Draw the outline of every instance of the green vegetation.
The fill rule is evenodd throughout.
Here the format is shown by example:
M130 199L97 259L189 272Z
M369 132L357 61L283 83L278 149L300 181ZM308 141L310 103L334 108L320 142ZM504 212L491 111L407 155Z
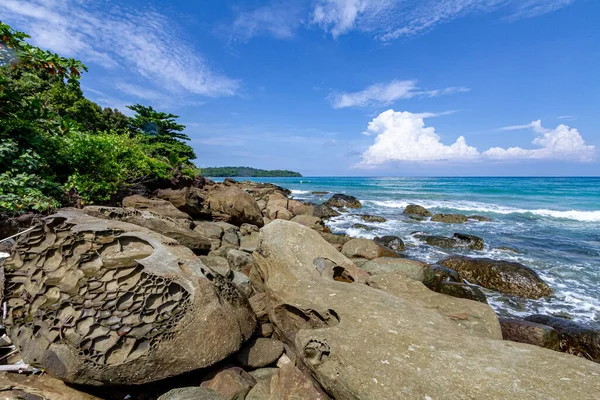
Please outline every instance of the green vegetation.
M285 170L264 170L247 167L213 167L202 169L203 174L208 177L302 177L301 173Z
M115 109L103 108L83 96L79 82L81 74L88 69L78 60L64 58L26 43L26 33L16 31L0 21L0 218L30 211L49 211L62 205L76 205L109 202L118 194L144 183L169 181L181 175L195 177L200 172L190 161L196 158L192 148L184 142L190 139L183 133L185 126L176 122L177 116L157 111L152 108L138 104L129 107L136 115L129 117Z

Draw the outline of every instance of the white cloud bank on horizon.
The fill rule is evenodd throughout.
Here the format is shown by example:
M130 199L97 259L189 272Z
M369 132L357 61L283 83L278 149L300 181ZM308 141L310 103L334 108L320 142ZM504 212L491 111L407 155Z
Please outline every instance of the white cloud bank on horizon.
M37 46L70 57L80 58L86 64L94 62L110 70L121 69L133 72L148 85L179 94L183 93L213 97L235 95L239 87L239 82L213 70L206 61L180 37L177 24L164 15L149 9L131 9L123 6L102 4L77 0L0 0L0 12L3 20L19 30L26 31L31 37L31 42ZM151 92L145 89L146 96Z
M374 142L362 155L362 160L355 166L360 167L373 167L390 162L470 161L485 160L559 160L583 162L590 162L595 160L595 147L587 145L577 129L562 124L554 129L545 129L539 120L526 125L512 126L504 130L531 129L538 134L532 142L538 148L530 149L524 149L520 147L511 147L507 149L496 147L481 152L476 148L468 145L464 136L460 136L453 144L449 145L442 143L434 127L426 127L424 119L429 114L415 114L408 112L397 112L391 109L380 114L369 123L366 134L377 135Z
M469 91L471 89L464 87L450 87L442 89L430 90L425 90L418 87L416 80L394 80L387 83L377 83L357 92L352 92L332 93L328 97L333 107L337 109L349 107L364 107L372 105L386 105L400 99L408 99L416 97L436 97L442 95Z

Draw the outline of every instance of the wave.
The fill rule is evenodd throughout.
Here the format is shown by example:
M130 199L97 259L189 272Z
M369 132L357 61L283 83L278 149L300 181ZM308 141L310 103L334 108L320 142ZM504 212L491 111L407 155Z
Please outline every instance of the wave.
M291 190L291 192L293 195L306 194L310 193L310 191L306 190Z
M433 201L429 200L417 201L398 201L389 200L385 201L366 201L378 206L392 208L404 208L409 204L418 204L428 208L434 209L439 208L482 213L509 214L531 214L543 217L574 220L584 222L600 222L600 210L592 211L571 210L567 211L544 209L524 209L507 207L498 205L464 201L465 202L447 201Z

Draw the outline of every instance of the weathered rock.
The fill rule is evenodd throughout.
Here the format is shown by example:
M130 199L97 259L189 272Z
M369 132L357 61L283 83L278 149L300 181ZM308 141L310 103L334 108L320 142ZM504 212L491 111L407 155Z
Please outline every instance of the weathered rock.
M474 235L455 233L452 238L441 236L418 234L412 236L432 246L443 248L450 248L467 247L474 250L484 250L484 240Z
M379 223L383 223L387 221L387 219L383 217L371 215L360 215L360 217L363 221L368 222Z
M430 211L420 205L410 204L404 209L403 214L410 215L412 215L424 217L428 217L432 215Z
M198 387L185 387L183 388L177 388L170 391L160 396L157 400L225 400L227 399L211 389Z
M600 363L600 331L576 322L562 318L544 315L533 315L525 318L526 321L532 322L549 326L556 330L559 334L561 351L588 359L595 362Z
M252 309L255 314L257 319L259 323L263 324L269 322L268 311L267 313L268 300L268 296L264 293L257 293L257 294L249 298L249 302Z
M263 217L256 201L251 195L235 186L217 186L208 191L207 203L209 204L213 219L228 222L234 225L239 226L245 223L255 225L259 227L263 227Z
M234 232L225 232L221 240L223 245L230 245L235 247L239 247L240 241L239 236Z
M232 282L239 292L243 294L247 298L253 297L254 290L250 281L246 274L239 271L234 271L233 274Z
M224 233L223 228L216 223L205 221L194 221L195 224L194 231L197 232L206 237L214 239L221 239Z
M186 228L171 218L162 216L148 211L143 211L131 208L123 208L96 206L88 206L83 209L83 212L93 217L130 223L147 228L168 237L176 240L183 245L189 248L198 254L207 254L211 249L211 243L210 239L197 232Z
M294 216L289 210L283 207L278 206L274 206L266 209L267 214L266 215L269 219L273 220L278 219L289 220L293 218Z
M216 225L222 228L224 233L235 233L239 232L240 228L232 224L222 221L218 221L216 222L212 222Z
M311 194L319 196L321 196L331 193L327 191L312 191Z
M485 216L475 215L470 215L472 216L468 216L468 219L477 221L482 222L489 222L494 221L490 218Z
M249 224L242 224L240 228L240 232L242 236L250 235L254 233L258 233L260 231L259 230L258 226Z
M20 237L4 267L6 275L5 299L7 316L4 322L10 338L19 349L25 362L39 365L52 375L65 381L83 384L139 384L153 381L212 365L238 350L240 344L251 336L255 327L255 319L247 301L227 280L206 266L189 250L174 240L139 226L118 221L94 218L80 212L62 212L44 219L45 224Z
M395 236L387 235L389 236L377 237L373 239L376 244L397 252L404 251L405 249L405 245L403 241L399 237Z
M440 261L441 264L458 272L462 278L486 288L517 296L536 299L545 296L551 295L552 291L548 285L539 277L535 271L521 264L514 262L503 261L486 258L471 258L463 256L452 256Z
M468 314L461 312L454 315L454 319L419 304L411 298L403 298L363 285L339 282L318 272L312 263L315 258L335 260L336 264L349 265L349 261L310 229L286 221L275 221L261 230L261 247L254 253L256 275L252 282L259 282L271 297L270 316L276 330L282 339L294 348L300 363L304 364L319 383L333 398L375 400L407 397L416 399L433 398L594 398L600 390L600 365L543 348L500 340L499 326L493 339L472 334L456 322L469 320ZM480 303L468 302L479 307L490 308ZM451 301L461 300L447 297Z
M266 368L260 368L249 372L249 373L257 382L262 380L266 380L270 381L273 375L277 373L278 369L279 368L273 367L268 367Z
M370 261L364 258L352 258L351 261L358 267L362 269L363 269L363 266ZM366 272L371 272L369 271L368 271ZM337 247L336 248L337 250Z
M148 211L162 216L171 218L176 221L181 223L188 224L188 228L191 221L190 216L176 208L171 202L160 199L151 199L138 195L134 195L123 198L122 203L123 207L129 207L144 211Z
M211 216L206 204L205 205L206 196L205 192L197 188L187 187L186 188L174 190L175 189L160 189L155 192L155 196L162 199L170 202L179 210L193 217L207 218Z
M202 262L205 265L214 271L218 273L226 278L231 279L233 275L233 271L231 269L228 261L226 258L217 256L200 256L199 258Z
M367 285L384 291L402 299L413 302L427 309L434 310L443 316L450 322L465 330L470 335L486 338L498 339L502 337L498 320L495 313L488 305L455 296L451 297L433 292L420 282L409 278L402 272L396 272L374 276L367 280Z
M330 207L346 208L362 208L362 204L360 202L356 197L348 195L342 194L334 194L331 198L324 203L325 204Z
M441 284L444 282L464 282L456 271L450 268L437 264L433 265L428 265L425 271L425 276L423 282L428 288L434 291L439 292L441 288Z
M351 226L351 227L355 229L359 229L367 231L372 231L376 229L375 227L371 227L367 225L359 223L356 223Z
M376 244L373 240L360 238L356 238L349 241L342 246L342 254L350 258L358 257L365 258L369 260L380 257L399 257L397 253L394 251Z
M341 213L340 213L329 206L325 204L322 204L315 206L313 210L313 216L318 217L323 219L335 217L341 215Z
M63 382L47 374L41 375L28 375L4 372L0 372L0 399L5 400L101 400L99 398L76 390L68 386Z
M287 209L291 214L296 215L312 215L314 206L305 204L297 200L289 199L283 196L270 196L266 208L268 210L283 208Z
M427 268L427 264L420 261L400 258L394 258L385 257L381 258L376 258L369 261L362 265L361 268L372 275L376 275L394 272L401 272L413 280L424 281Z
M227 254L232 250L238 250L238 248L234 246L227 244L222 245L222 246L215 250L211 250L208 254L208 256L221 257L227 258Z
M318 231L324 231L324 225L321 218L310 215L298 215L291 219L292 222L298 223L302 225Z
M259 233L257 232L252 232L251 234L244 236L241 237L240 242L240 250L250 253L254 252L258 246Z
M526 343L551 349L556 351L560 351L560 340L558 332L553 328L549 326L522 320L500 318L499 320L502 330L503 339L522 343Z
M441 282L438 287L437 292L453 297L466 299L481 302L487 304L487 298L483 292L476 286L460 282Z
M212 389L227 400L243 400L251 389L256 383L255 379L241 368L237 367L229 367L209 376L201 383L200 387L205 388Z
M257 338L251 340L243 346L237 354L236 357L237 362L243 367L252 369L261 368L274 364L279 358L283 354L284 346L282 342L274 339L262 338Z
M468 219L465 215L459 214L436 214L431 217L430 221L434 222L451 223L466 223Z
M329 243L333 245L338 245L342 246L353 238L344 234L335 234L323 232L319 232L320 235Z
M266 379L258 380L254 387L250 390L248 394L246 395L245 400L270 400L270 395L271 379Z
M305 399L316 400L325 400L330 399L312 380L307 374L302 373L297 367L290 363L279 369L270 382L271 395L270 399L290 399L301 400Z
M266 338L271 337L274 331L271 323L266 323L265 324L261 324L258 329L258 336Z
M251 255L246 252L239 250L231 249L233 250L228 251L227 256L227 260L230 266L233 270L240 271L244 270L246 267L250 267L253 263L253 259Z

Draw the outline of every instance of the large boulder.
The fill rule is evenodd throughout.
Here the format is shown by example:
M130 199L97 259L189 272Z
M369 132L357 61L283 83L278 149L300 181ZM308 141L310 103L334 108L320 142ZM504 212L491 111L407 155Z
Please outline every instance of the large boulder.
M155 196L159 198L170 202L178 209L193 217L206 218L210 217L210 212L207 208L205 203L206 197L206 193L202 190L192 187L187 187L182 189L160 189L155 192Z
M262 368L274 364L284 352L284 345L281 341L265 338L257 338L250 341L243 346L241 350L237 353L236 358L237 362L243 367L253 369Z
M430 211L420 205L410 204L404 209L403 214L408 215L413 215L421 217L428 217L432 215Z
M39 375L30 375L2 372L0 372L0 399L5 400L100 400L99 398L79 391L64 384L65 383L47 374Z
M298 215L291 219L292 222L295 222L308 227L315 230L321 231L325 228L321 218L310 215Z
M340 215L342 214L332 208L326 204L321 204L316 206L315 206L313 210L313 216L317 217L322 218L322 219L335 217Z
M256 201L251 195L235 186L216 186L208 192L207 201L211 211L213 219L228 222L237 226L247 223L261 227L264 225L262 213Z
M460 214L436 214L431 217L430 221L434 222L451 223L466 223L468 220L467 216Z
M405 249L405 245L401 238L391 235L387 235L382 237L377 237L373 239L376 244L397 252L404 251Z
M143 211L132 208L122 208L98 206L89 206L82 209L86 214L98 218L114 220L130 223L147 228L168 237L176 240L183 245L189 248L198 254L207 254L211 249L211 239L195 231L182 226L174 220L148 211Z
M273 376L270 382L270 389L271 397L268 399L279 400L289 399L292 400L328 400L329 398L315 382L311 378L308 374L304 373L294 365L290 363L278 369L277 373Z
M256 322L247 300L229 281L203 264L191 251L174 240L143 227L119 221L94 218L80 212L66 211L45 218L44 223L20 237L4 265L6 277L5 294L6 316L4 323L8 334L26 362L39 365L52 375L68 382L91 385L108 384L139 384L154 381L212 365L238 350L241 344L251 336Z
M324 203L328 206L332 207L345 208L362 208L362 204L360 202L356 197L348 195L342 194L334 194L331 198Z
M368 260L380 257L399 257L399 255L394 251L386 247L384 247L369 239L360 238L356 238L345 243L342 248L342 252L346 257L353 258L364 258Z
M440 264L458 272L463 279L481 286L504 293L522 297L535 299L552 294L552 289L539 277L535 271L519 263L485 258L473 258L455 255L440 261Z
M385 274L393 272L399 272L403 273L409 278L423 282L425 278L428 268L427 264L421 261L399 258L384 257L382 258L375 258L363 264L361 268L373 275Z
M499 321L501 326L503 339L507 340L535 345L548 348L553 350L560 351L560 340L558 332L553 328L549 326L523 320L500 318Z
M460 320L466 321L470 318L466 310L447 315L416 301L410 296L396 295L360 284L337 281L330 275L320 273L315 266L318 260L329 259L341 266L350 267L350 262L309 228L283 221L274 221L262 229L259 249L254 254L256 275L252 282L259 282L270 298L269 315L277 333L296 353L298 363L308 368L311 374L331 397L341 399L365 399L428 398L594 398L600 390L600 364L534 346L500 340L499 326L492 335L480 335L459 325ZM487 305L472 303L492 311ZM450 301L454 299L433 293Z
M560 340L560 346L562 351L600 363L600 331L576 322L562 318L538 314L526 317L526 321L542 324L550 327L558 332Z
M176 221L184 224L188 224L188 228L191 223L191 219L188 214L177 209L171 202L161 199L151 199L138 195L134 195L123 198L122 203L123 207L129 207L144 211L148 211L162 216L171 218Z

